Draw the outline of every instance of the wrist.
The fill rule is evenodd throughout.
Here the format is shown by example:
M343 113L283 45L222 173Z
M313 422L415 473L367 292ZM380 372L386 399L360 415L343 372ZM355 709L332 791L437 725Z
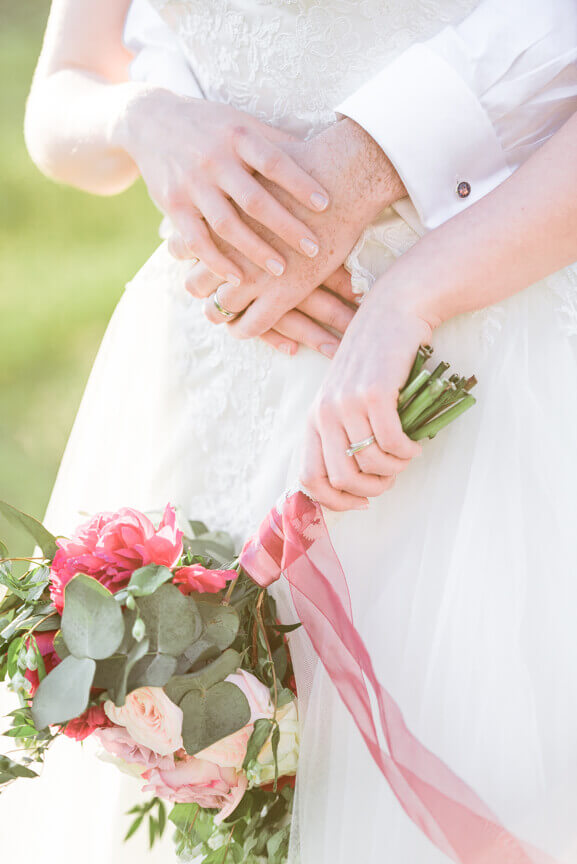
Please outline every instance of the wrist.
M349 163L355 172L355 179L359 193L370 204L376 215L383 209L407 195L403 181L384 151L370 134L361 126L350 118L342 116L332 128L334 134L341 139L349 157Z

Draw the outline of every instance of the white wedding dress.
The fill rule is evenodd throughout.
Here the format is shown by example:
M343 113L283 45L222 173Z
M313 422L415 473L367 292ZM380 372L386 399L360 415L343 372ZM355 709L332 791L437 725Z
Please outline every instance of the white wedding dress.
M481 796L509 830L564 864L577 860L577 455L577 273L569 269L490 309L450 321L435 334L436 358L450 361L457 373L478 375L477 407L424 447L424 454L370 510L330 518L331 534L349 581L356 624L367 643L379 677L398 702L413 733ZM173 261L162 244L127 288L103 341L47 513L51 529L70 532L82 513L128 505L157 511L169 500L191 516L232 532L240 544L297 474L299 445L309 405L330 361L306 349L290 359L257 342L234 342L224 328L210 325L182 285L187 265ZM159 11L177 34L207 98L227 102L304 135L334 120L331 107L415 40L426 38L474 7L471 0L155 0ZM303 633L291 636L301 701L302 745L290 864L447 864L448 860L407 817L379 772ZM144 839L120 843L128 822L122 815L138 798L138 784L96 761L91 749L63 740L48 760L42 779L11 787L0 800L2 860L30 864L171 862L170 838L148 857ZM361 240L349 263L360 288L418 240L420 225L389 208ZM283 586L275 587L285 617L292 615Z

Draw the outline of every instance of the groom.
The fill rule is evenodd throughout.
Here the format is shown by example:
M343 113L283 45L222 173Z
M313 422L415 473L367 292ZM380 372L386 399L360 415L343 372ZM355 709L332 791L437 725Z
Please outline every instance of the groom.
M573 58L573 36L577 29L577 4L571 0L482 0L468 17L456 25L447 27L427 42L412 45L334 109L343 118L337 125L337 147L343 150L334 163L340 166L349 159L349 189L355 189L354 174L365 175L370 166L371 187L383 190L383 196L419 234L434 228L487 194L514 172L525 159L524 141L546 141L549 104L554 100L563 98L569 117L577 108L577 72ZM134 0L126 22L125 42L134 55L132 77L160 85L185 95L199 97L204 95L174 35L146 0ZM289 264L297 277L301 257L296 254ZM318 148L319 165L326 161L322 146ZM275 323L271 320L261 322L262 331Z

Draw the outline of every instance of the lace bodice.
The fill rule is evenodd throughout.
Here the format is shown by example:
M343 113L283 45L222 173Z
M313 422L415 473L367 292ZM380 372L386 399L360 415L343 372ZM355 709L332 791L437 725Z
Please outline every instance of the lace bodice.
M303 133L333 121L335 105L414 41L430 37L448 23L457 20L477 4L473 0L312 0L150 0L178 36L200 85L208 99L230 103L268 121Z

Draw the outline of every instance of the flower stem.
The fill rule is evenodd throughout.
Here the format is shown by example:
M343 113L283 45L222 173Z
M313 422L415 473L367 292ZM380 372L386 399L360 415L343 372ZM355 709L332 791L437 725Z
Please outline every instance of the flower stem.
M422 370L416 377L401 390L398 401L398 409L400 410L408 403L410 399L418 394L425 387L431 376L431 373L427 370Z
M438 398L447 388L447 383L441 379L430 380L427 384L411 402L411 403L399 412L401 421L404 429L408 428L413 425L421 414L429 409Z
M474 397L467 393L461 400L433 419L411 432L410 437L414 440L421 440L424 438L432 438L442 429L474 405L476 401Z

